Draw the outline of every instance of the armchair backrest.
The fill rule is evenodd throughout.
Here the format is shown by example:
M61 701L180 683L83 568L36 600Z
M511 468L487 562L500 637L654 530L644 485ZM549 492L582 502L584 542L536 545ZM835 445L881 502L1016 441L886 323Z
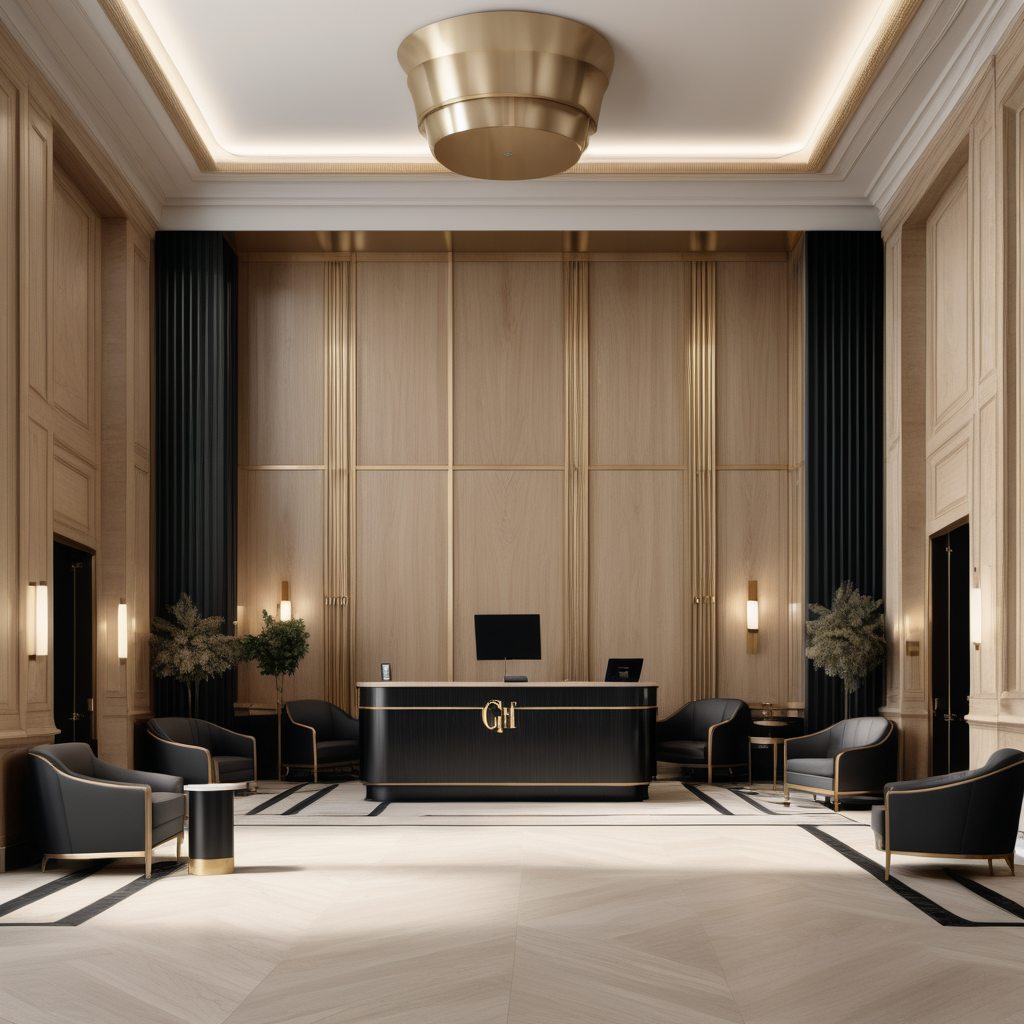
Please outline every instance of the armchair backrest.
M216 724L200 719L181 717L152 718L148 724L149 729L158 737L178 743L206 748L216 755L218 744L218 735L221 730Z
M892 727L888 720L879 716L846 719L832 726L829 732L826 757L832 758L843 751L851 748L869 746L879 743L884 739Z
M286 707L293 721L299 724L311 727L316 730L318 743L333 738L332 711L333 705L327 701L312 699L288 701Z
M749 709L743 700L729 698L706 698L690 702L674 715L658 724L659 734L665 738L671 738L706 741L712 726L730 720L737 715L749 714Z
M95 766L96 759L89 744L78 742L43 745L32 748L32 752L40 755L61 770L75 774L93 778L97 775Z

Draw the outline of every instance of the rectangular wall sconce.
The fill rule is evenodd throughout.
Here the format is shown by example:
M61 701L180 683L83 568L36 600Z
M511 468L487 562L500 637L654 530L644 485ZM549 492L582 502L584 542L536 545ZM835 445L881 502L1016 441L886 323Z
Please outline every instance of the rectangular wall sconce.
M27 610L27 630L26 634L28 657L33 659L48 656L48 588L45 580L38 583L29 583Z
M748 595L746 607L747 629L747 652L752 654L757 653L758 647L759 614L757 592L757 580L750 580L748 584Z
M972 644L976 650L980 649L981 641L981 590L979 586L975 586L971 589L970 596L970 635Z
M289 581L282 581L281 588L280 617L281 622L292 620L292 607L290 599Z
M128 624L127 607L125 599L121 599L117 612L117 650L119 661L124 664L127 660L128 654Z

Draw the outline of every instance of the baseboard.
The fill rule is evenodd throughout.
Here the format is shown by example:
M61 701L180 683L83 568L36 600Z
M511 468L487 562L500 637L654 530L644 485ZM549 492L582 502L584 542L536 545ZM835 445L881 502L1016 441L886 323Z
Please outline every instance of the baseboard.
M0 848L0 872L12 871L41 863L41 855L34 840L29 839Z

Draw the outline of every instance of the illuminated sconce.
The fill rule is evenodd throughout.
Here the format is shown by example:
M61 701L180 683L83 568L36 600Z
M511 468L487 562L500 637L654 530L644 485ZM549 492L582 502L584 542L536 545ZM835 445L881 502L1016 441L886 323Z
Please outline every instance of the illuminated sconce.
M281 622L292 620L292 607L290 599L289 581L282 581L281 588L280 617Z
M981 641L981 590L979 586L976 586L971 589L970 596L970 634L971 640L976 650L980 649Z
M757 580L748 581L748 597L746 605L747 631L747 652L753 654L757 652L759 621L757 590Z
M27 607L27 638L28 657L32 659L48 656L48 588L45 580L38 583L30 583Z
M121 599L117 612L117 652L119 660L123 663L127 661L128 655L128 624L127 607L125 599Z

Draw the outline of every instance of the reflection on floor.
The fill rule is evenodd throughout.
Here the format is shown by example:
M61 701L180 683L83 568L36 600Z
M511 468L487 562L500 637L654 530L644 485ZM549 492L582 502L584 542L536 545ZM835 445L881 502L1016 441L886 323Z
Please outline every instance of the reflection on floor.
M725 809L744 803L753 813L711 813L680 814L663 824L586 824L555 817L547 823L479 824L482 814L439 827L423 818L394 819L389 827L331 828L297 814L267 822L258 813L236 830L236 874L198 878L168 864L149 885L138 885L139 868L119 861L56 886L82 865L0 874L0 1022L69 1024L315 1024L490 1024L649 1024L726 1021L747 1024L858 1022L1024 1022L1024 922L1011 908L1024 902L1024 878L970 863L897 859L896 880L950 917L944 922L873 873L880 863L864 811L800 813L788 817L763 813L724 787L706 790ZM947 867L1009 901L1006 910L952 879Z

